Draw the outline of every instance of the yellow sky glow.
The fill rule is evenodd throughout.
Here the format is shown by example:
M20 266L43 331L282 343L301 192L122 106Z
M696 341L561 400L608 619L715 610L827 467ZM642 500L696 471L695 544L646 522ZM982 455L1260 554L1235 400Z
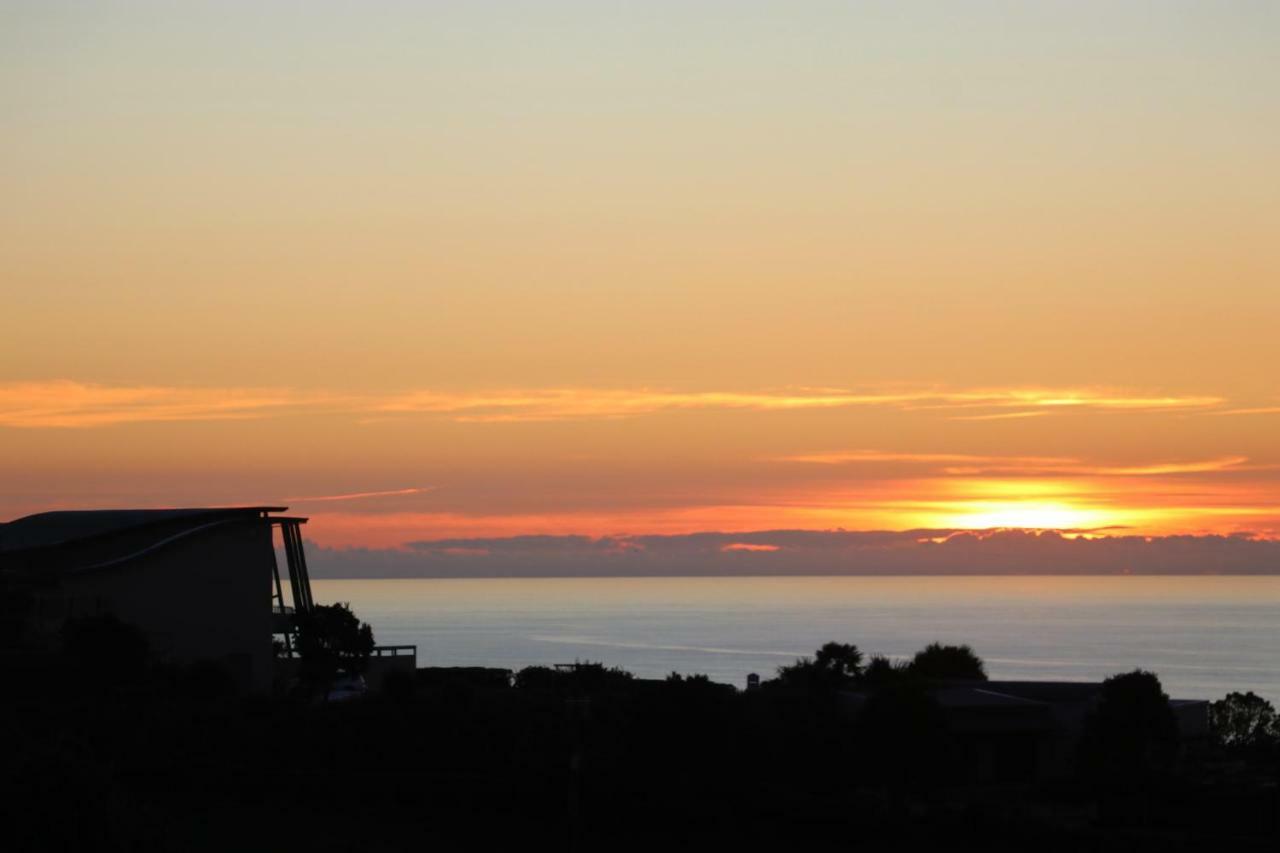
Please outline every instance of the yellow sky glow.
M1280 159L1280 8L1273 4L1172 4L1155 16L1141 3L732 4L513 4L497 16L482 3L262 5L236 1L75 7L19 0L0 13L0 520L56 507L287 504L313 517L307 535L326 545L385 547L441 536L737 531L771 528L928 529L1019 527L1280 536L1280 335Z

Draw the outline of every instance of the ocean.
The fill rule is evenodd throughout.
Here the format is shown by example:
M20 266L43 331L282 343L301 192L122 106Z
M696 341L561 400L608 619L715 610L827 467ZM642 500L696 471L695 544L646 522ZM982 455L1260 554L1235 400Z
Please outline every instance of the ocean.
M967 577L787 577L313 580L318 602L346 601L373 627L379 644L416 644L419 666L487 666L513 668L594 660L647 677L702 673L716 681L743 686L749 672L770 678L777 668L831 640L855 643L865 652L906 658L929 642L968 643L985 661L992 679L1096 680L1139 667L1158 673L1167 693L1176 698L1218 699L1230 691L1252 690L1280 705L1280 576Z

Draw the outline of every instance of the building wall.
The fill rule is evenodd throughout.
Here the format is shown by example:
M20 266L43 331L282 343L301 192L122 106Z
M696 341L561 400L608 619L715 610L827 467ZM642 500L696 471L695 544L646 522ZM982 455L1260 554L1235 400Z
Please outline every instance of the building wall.
M201 531L120 566L72 576L64 581L61 592L67 616L109 612L141 629L149 636L153 653L157 658L177 662L213 660L225 663L247 688L266 689L271 685L273 656L270 597L274 559L270 524L252 519Z

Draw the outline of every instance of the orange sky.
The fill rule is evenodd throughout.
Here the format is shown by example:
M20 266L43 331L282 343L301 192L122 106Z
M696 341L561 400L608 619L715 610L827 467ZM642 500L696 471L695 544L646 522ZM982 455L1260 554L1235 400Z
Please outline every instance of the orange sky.
M334 1L296 8L233 2L74 8L18 1L0 12L0 518L52 508L282 502L314 518L307 535L325 544L387 546L440 536L564 532L601 534L773 528L1124 527L1152 533L1246 531L1279 537L1280 171L1280 14L1273 4L931 3L542 4L488 9L485 3L367 6Z

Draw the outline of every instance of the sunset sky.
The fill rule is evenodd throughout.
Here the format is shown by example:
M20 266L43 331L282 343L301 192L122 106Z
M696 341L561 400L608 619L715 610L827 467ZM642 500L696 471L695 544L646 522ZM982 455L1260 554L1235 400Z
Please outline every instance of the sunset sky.
M0 521L48 509L279 503L311 517L306 535L320 545L392 548L429 539L533 534L633 535L709 531L1021 527L1280 536L1280 3L1270 2L850 2L68 3L44 1L0 4Z

